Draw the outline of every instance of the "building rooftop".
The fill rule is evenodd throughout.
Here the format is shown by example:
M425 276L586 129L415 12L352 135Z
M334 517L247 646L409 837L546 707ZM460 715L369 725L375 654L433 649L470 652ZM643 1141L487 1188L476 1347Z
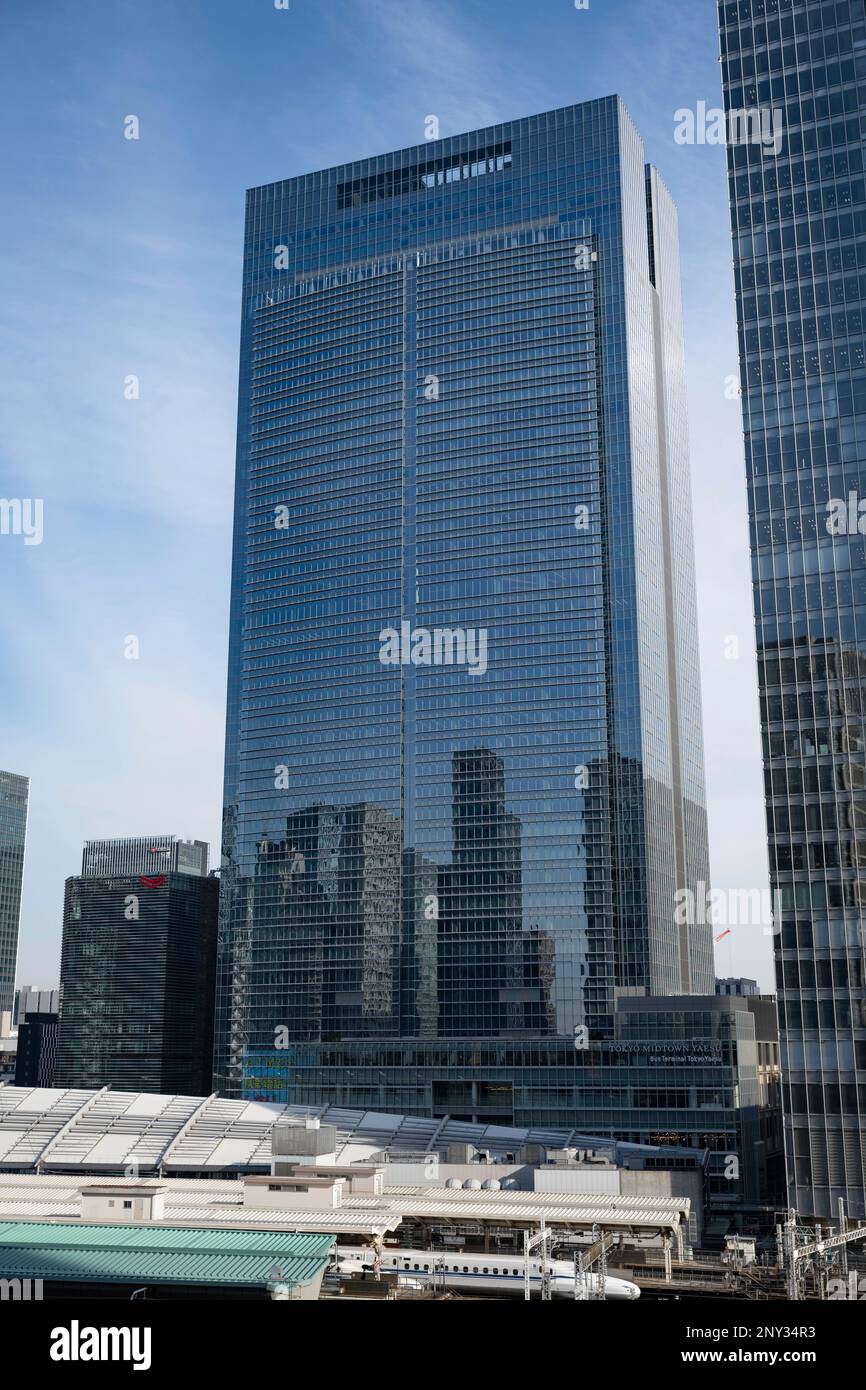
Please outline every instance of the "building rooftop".
M494 1222L498 1225L536 1225L543 1219L554 1226L588 1229L597 1223L610 1229L633 1229L637 1231L671 1231L688 1224L689 1198L624 1196L602 1193L585 1194L431 1188L420 1185L387 1186L380 1196L370 1192L344 1194L339 1208L318 1209L280 1205L272 1208L244 1205L242 1182L235 1180L175 1178L165 1178L165 1218L144 1224L146 1228L183 1227L335 1233L339 1235L388 1235L409 1219L441 1223ZM6 1222L77 1224L81 1208L82 1181L73 1176L0 1173L0 1247ZM100 1189L127 1191L129 1181L107 1179Z
M703 1159L703 1150L623 1143L568 1129L528 1129L342 1108L298 1106L149 1093L16 1087L0 1084L0 1170L73 1171L95 1175L133 1170L136 1176L270 1170L271 1132L276 1123L296 1122L312 1116L337 1130L336 1164L368 1163L379 1154L393 1156L442 1151L450 1144L467 1143L502 1159L526 1145L589 1148L622 1166L637 1158Z
M401 1219L400 1208L373 1196L345 1197L340 1208L323 1210L306 1207L295 1210L284 1203L271 1209L243 1205L243 1184L236 1180L173 1178L164 1180L165 1216L161 1221L144 1223L150 1226L219 1228L225 1230L278 1230L320 1234L331 1232L364 1237L382 1236L397 1229ZM0 1233L8 1221L77 1223L80 1217L82 1182L75 1176L0 1173ZM107 1178L98 1188L103 1193L127 1191L129 1181Z
M285 1232L187 1228L157 1224L131 1226L15 1221L0 1223L0 1267L5 1277L81 1282L216 1285L262 1287L275 1278L293 1288L307 1283L319 1275L335 1239L333 1234L306 1234Z

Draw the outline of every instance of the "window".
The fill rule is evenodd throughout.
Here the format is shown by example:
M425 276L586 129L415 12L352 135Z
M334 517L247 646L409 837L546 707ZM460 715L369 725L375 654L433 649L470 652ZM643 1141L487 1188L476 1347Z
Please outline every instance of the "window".
M123 1209L131 1209L133 1204L131 1200L123 1200Z

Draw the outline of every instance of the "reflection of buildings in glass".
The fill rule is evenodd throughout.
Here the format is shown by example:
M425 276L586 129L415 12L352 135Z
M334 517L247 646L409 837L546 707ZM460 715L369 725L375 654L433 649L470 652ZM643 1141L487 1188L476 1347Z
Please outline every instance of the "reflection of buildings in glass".
M765 735L767 815L770 838L770 865L783 920L795 913L840 909L859 910L866 899L866 769L863 756L866 749L866 696L866 654L835 639L810 639L792 643L762 642L759 648L765 718L771 724ZM809 682L809 692L781 693L801 682ZM808 876L816 870L822 875L816 882ZM799 716L805 727L790 726Z
M440 871L440 1032L442 1036L493 1036L546 1029L550 1023L549 987L551 954L545 952L543 932L522 933L521 831L518 817L506 810L503 760L486 747L454 752L452 759L452 852L450 865Z
M311 1042L339 1034L365 1036L393 1026L397 1005L400 902L400 857L399 824L386 809L365 805L340 807L320 805L292 813L287 819L285 839L260 840L252 890L253 927L248 1008L255 1021L252 1046L273 1046L275 1028L285 1028L287 1039Z
M779 998L779 1024L784 1076L785 1135L789 1185L800 1208L830 1216L846 1173L846 1200L852 1213L866 1213L866 1200L858 1189L859 1175L855 1137L860 1131L861 1096L855 1073L860 1061L866 1062L866 1045L859 1038L866 1025L866 962L862 924L866 890L866 777L863 764L866 655L852 645L830 637L778 642L768 633L759 646L766 766L767 816L771 879L778 916L774 941ZM823 582L817 578L809 584L813 604L819 600Z
M222 856L218 912L216 980L216 998L221 1001L221 1011L215 1016L215 1052L222 1045L224 1051L221 1063L228 1075L239 1076L242 1071L244 1056L249 1043L249 968L251 937L251 916L248 890L251 881L240 872L237 839L237 807L227 804L223 807L222 828ZM217 1035L217 1017L222 1021L222 1036Z
M574 898L574 915L566 939L557 943L553 995L556 1005L557 1019L554 1031L564 1034L572 1033L576 1026L586 1026L594 1037L610 1035L613 1025L615 965L614 944L614 898L611 848L610 791L607 758L588 759L584 781L576 797L575 844L577 871Z
M288 1029L288 1037L299 1040L319 1040L322 1030L324 937L327 918L334 908L318 878L320 840L333 826L327 811L317 807L289 816L284 840L261 839L250 894L252 921L248 999L252 1046L274 1046L276 1028Z
M522 1014L518 1013L514 1028L553 1035L557 1030L553 997L553 988L556 976L556 954L554 944L547 933L536 928L530 928L522 934L522 988L530 997L522 1001Z
M438 1035L439 1004L438 1000L440 899L438 865L412 848L403 853L403 899L401 997L401 1032L406 1037L434 1037Z
M364 804L339 809L340 839L330 859L335 899L333 927L326 949L327 1002L324 1035L368 1036L380 1033L393 1034L398 1028L401 888L401 833L399 821L385 808Z

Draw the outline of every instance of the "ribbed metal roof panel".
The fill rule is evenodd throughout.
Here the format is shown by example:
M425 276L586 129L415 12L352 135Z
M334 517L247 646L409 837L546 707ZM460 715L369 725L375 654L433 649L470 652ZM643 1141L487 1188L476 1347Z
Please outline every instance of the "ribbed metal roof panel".
M17 1088L0 1084L0 1129L15 1132L5 1155L0 1144L0 1169L33 1167L54 1135L61 1135L41 1160L45 1168L121 1167L135 1161L142 1173L157 1168L164 1153L168 1172L230 1168L268 1168L272 1124L314 1116L337 1129L337 1160L364 1159L383 1149L394 1155L462 1141L498 1152L517 1149L523 1143L542 1143L546 1148L577 1144L620 1159L631 1153L703 1158L703 1151L659 1148L585 1135L566 1129L526 1129L453 1120L437 1120L372 1111L215 1099L204 1105L200 1097L146 1097L140 1093L108 1091L97 1097L94 1092ZM99 1145L110 1134L112 1146ZM129 1146L124 1154L121 1135ZM161 1099L166 1103L155 1113Z
M0 1225L0 1271L3 1277L58 1279L74 1282L125 1282L263 1286L274 1277L294 1287L309 1282L322 1270L334 1240L334 1235L277 1232L208 1230L188 1228L67 1225L19 1222Z

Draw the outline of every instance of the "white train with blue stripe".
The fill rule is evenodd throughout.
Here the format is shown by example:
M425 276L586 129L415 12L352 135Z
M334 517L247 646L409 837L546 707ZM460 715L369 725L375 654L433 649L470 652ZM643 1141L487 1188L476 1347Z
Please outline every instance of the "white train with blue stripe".
M525 1256L513 1253L474 1253L386 1247L382 1251L380 1269L383 1274L395 1275L409 1286L433 1284L437 1287L463 1292L492 1293L501 1296L525 1297ZM573 1262L549 1259L547 1266L552 1297L574 1299L575 1272ZM338 1247L336 1272L345 1274L373 1269L374 1252L354 1247ZM640 1288L632 1282L608 1276L604 1281L604 1300L634 1300L640 1297ZM541 1292L542 1268L541 1259L529 1256L529 1278L531 1294L537 1297ZM583 1297L598 1297L598 1275L584 1275Z

